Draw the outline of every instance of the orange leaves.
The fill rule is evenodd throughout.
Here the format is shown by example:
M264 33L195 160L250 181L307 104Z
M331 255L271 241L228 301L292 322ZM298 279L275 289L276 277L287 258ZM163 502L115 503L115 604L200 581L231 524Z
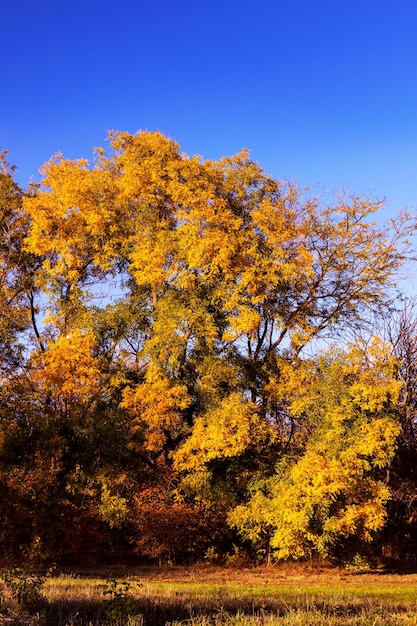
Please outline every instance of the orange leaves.
M157 294L169 277L167 270L169 259L172 254L172 237L168 231L161 228L153 230L149 228L144 227L136 241L130 257L131 261L130 270L138 286L150 286L154 295L153 304L156 304Z
M191 400L187 393L184 385L172 383L159 368L151 365L147 368L145 384L137 385L136 389L126 388L121 406L129 411L136 419L136 430L144 431L145 447L150 451L160 451L166 440L167 433L174 437L184 427L181 418L181 411L187 408Z
M222 312L229 322L229 328L223 328L225 341L230 342L245 336L257 347L258 316L267 315L270 322L280 329L277 335L268 334L269 347L277 348L285 338L290 338L293 352L297 354L318 334L339 324L359 325L365 308L376 308L384 297L384 288L403 258L386 232L367 220L380 204L357 198L341 198L331 207L322 207L317 199L303 197L295 186L274 180L249 158L248 151L214 162L183 154L176 143L159 133L142 132L135 135L114 132L110 136L112 152L96 149L97 160L91 167L86 160L68 161L59 155L44 166L44 184L36 195L25 200L25 208L31 220L31 230L27 238L27 249L45 255L43 283L63 279L80 286L93 275L102 275L123 267L136 286L151 291L153 306L169 287L181 292L200 289ZM398 228L404 234L408 226Z
M261 323L261 316L259 312L248 307L242 306L234 316L228 316L227 319L229 323L229 327L223 334L223 340L231 343L243 335L246 335L253 338Z
M135 498L134 507L134 523L135 533L133 539L140 554L153 558L158 558L160 562L172 563L185 557L189 559L202 559L207 549L212 544L225 532L223 511L214 511L200 505L192 505L174 498L168 493L155 487L142 490Z
M67 336L62 336L48 346L47 350L38 357L41 366L34 374L35 379L44 387L50 390L54 398L72 399L84 402L88 401L100 391L101 375L99 365L92 353L94 346L94 340L92 336L84 333L80 330L76 330Z
M114 191L109 173L98 169L90 169L87 161L67 161L58 156L43 167L45 177L42 188L35 196L26 198L24 203L25 209L31 220L31 230L27 240L27 249L37 254L46 255L48 259L44 270L57 276L63 275L72 280L79 278L85 279L87 266L92 263L104 263L104 259L110 227L109 218L111 214L111 201Z

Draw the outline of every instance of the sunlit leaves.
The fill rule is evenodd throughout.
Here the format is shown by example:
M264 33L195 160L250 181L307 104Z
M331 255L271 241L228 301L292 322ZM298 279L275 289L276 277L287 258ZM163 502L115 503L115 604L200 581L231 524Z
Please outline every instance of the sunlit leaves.
M182 153L178 144L159 132L111 133L107 150L96 148L93 160L69 160L58 154L43 166L40 186L23 198L6 167L2 173L0 192L7 198L8 210L0 215L0 304L15 313L1 319L0 342L15 355L14 344L32 322L35 343L27 334L28 349L24 365L25 389L32 389L29 405L52 421L67 420L59 446L83 436L93 445L101 432L117 431L118 449L109 465L131 454L146 471L145 485L133 486L149 499L149 507L161 500L161 521L180 519L198 503L237 505L229 514L229 522L262 551L272 546L280 556L304 556L311 550L327 555L340 538L356 537L368 542L384 525L389 489L382 476L394 456L400 430L396 414L400 389L397 364L382 341L376 340L347 349L347 337L367 333L372 317L389 310L396 273L408 252L406 240L415 223L409 216L400 216L388 229L373 220L382 203L344 194L326 203L296 185L273 179L245 151L215 162ZM77 482L75 469L68 464L68 484L93 501L97 517L110 528L122 528L132 506L155 519L147 508L118 490L115 477L108 483L97 476L107 476L99 461L84 474L88 487ZM47 314L38 330L33 288L41 289ZM321 355L321 338L338 341L339 347ZM169 484L172 492L154 490L157 483ZM159 547L152 546L147 554L158 554ZM172 501L173 493L185 502Z
M91 335L83 333L81 329L76 329L69 335L60 337L49 345L45 352L38 357L38 369L34 375L35 379L46 389L51 391L52 395L57 398L62 398L66 400L76 399L82 401L87 401L100 391L101 374L97 360L93 355L94 339Z
M250 402L243 401L239 394L233 393L219 403L219 405L208 410L206 414L196 419L192 433L176 455L176 466L182 469L198 469L206 463L214 459L237 456L245 450L251 440L251 436L256 435L256 426L257 422L256 409Z
M401 386L394 378L395 359L390 356L387 346L376 340L367 349L356 347L346 354L339 351L322 358L318 364L310 363L310 378L306 366L302 374L303 392L296 384L287 385L287 393L295 395L290 408L297 416L304 415L310 431L304 450L296 460L284 459L279 466L276 477L270 478L268 499L263 493L256 492L245 507L239 507L231 515L230 520L248 537L266 528L271 528L271 544L280 558L304 557L314 550L327 557L339 540L352 535L363 541L371 541L375 532L383 528L386 518L386 504L390 497L390 492L379 470L388 466L393 458L401 427L396 416L396 404ZM259 522L253 527L248 521L253 513ZM262 509L259 505L260 500L265 503Z
M134 390L128 387L125 391L122 406L130 411L136 418L135 430L144 432L145 446L149 451L160 451L164 446L168 433L172 436L178 435L182 428L181 411L187 408L191 400L184 385L172 383L159 368L151 365L147 370L144 383L140 385Z

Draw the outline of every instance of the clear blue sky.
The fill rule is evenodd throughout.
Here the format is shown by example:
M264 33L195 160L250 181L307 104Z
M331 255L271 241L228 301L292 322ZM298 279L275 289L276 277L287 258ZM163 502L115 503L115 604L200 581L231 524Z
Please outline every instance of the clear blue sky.
M388 215L417 202L417 1L352 0L343 2L332 0L146 0L11 0L3 3L0 14L1 67L0 94L0 145L10 151L10 160L18 166L18 181L25 186L32 174L37 180L39 166L59 150L68 158L91 157L93 146L104 145L107 130L159 129L179 142L185 152L215 159L248 146L254 159L275 177L297 180L300 185L335 190L347 186L355 193L388 198Z

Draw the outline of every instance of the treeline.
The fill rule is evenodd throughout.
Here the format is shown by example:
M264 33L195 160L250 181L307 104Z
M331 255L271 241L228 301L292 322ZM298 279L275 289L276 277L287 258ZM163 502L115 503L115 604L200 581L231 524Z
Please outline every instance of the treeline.
M417 559L417 445L416 441L417 327L412 304L405 304L396 289L401 271L413 252L407 242L415 228L415 219L405 213L386 226L374 220L381 203L345 195L328 204L266 174L245 152L215 162L187 156L162 133L111 133L108 151L97 148L93 163L56 156L42 167L42 182L22 191L4 152L0 175L0 541L3 561L102 560L117 556L175 562L207 559L225 561L243 554L255 560L320 557L344 563L357 559Z

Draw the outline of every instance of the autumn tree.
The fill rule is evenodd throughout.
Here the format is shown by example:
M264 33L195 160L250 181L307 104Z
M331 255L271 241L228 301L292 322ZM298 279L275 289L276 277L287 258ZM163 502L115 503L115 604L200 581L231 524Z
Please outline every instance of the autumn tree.
M296 472L308 472L318 458L316 443L335 433L348 437L350 420L370 433L378 443L368 452L352 452L367 457L382 520L386 493L374 475L389 462L391 451L379 462L379 445L392 451L398 431L390 412L383 414L382 407L359 409L348 384L335 400L336 364L324 371L306 357L321 338L345 340L349 333L358 332L391 302L397 272L407 254L407 236L414 224L407 215L384 227L374 220L381 203L345 194L329 205L288 183L277 181L252 160L247 151L215 162L183 154L176 143L159 133L142 132L135 134L113 132L108 150L96 148L94 162L68 160L58 154L43 166L39 189L23 198L24 252L39 261L32 284L43 293L47 311L28 362L34 397L62 439L59 478L63 492L73 493L73 502L91 502L91 510L109 529L123 526L131 511L140 509L136 493L159 494L164 520L169 519L166 503L172 503L172 513L190 510L240 510L242 520L258 516L254 492L276 502L264 485L277 484L276 467L287 467L287 489L297 497ZM293 408L296 393L326 397L319 424L313 424L314 404L298 412ZM277 546L277 520L258 520L263 534ZM113 452L100 441L100 433L113 434L117 443ZM326 372L320 392L311 391L316 370ZM340 450L322 453L326 463L340 464ZM368 480L367 468L351 485L349 494ZM345 445L357 451L360 435ZM364 504L371 500L371 490L361 495ZM373 529L363 522L364 536ZM346 406L353 416L341 416ZM136 545L148 545L139 535ZM320 524L327 523L324 508Z
M136 307L141 325L140 340L131 357L143 367L144 377L139 386L126 389L125 404L143 415L144 427L149 434L156 428L160 450L179 445L196 419L232 393L242 394L242 401L261 405L279 353L295 360L315 336L361 326L368 311L378 309L389 296L388 288L405 254L399 245L406 229L398 223L392 233L369 220L381 204L358 198L342 198L331 207L321 206L318 199L302 197L301 190L268 177L246 152L214 163L181 154L178 145L158 133L114 133L111 137L112 152L108 155L100 148L94 166L85 161L68 161L59 155L44 166L44 179L38 194L24 202L32 223L27 242L28 250L44 253L43 284L54 295L57 283L61 289L61 317L71 301L75 326L78 322L75 305L88 310L88 285L100 276L116 276L125 284L126 302ZM142 395L152 408L152 398L160 397L163 389L167 407L158 407L157 416L143 409Z
M397 363L396 378L401 384L401 391L398 404L398 414L401 425L401 432L398 438L396 453L390 468L389 481L391 496L388 505L388 522L381 540L385 557L399 561L415 559L417 555L417 510L416 495L417 475L416 471L417 461L416 417L417 413L416 395L417 387L417 332L416 299L407 297L398 301L395 311L380 320L380 329L391 349Z
M298 371L287 371L282 387L291 399L288 411L298 419L303 418L309 429L308 439L304 442L303 432L296 433L292 454L281 459L272 478L262 485L252 484L253 494L247 504L237 506L230 514L230 520L244 536L261 543L262 538L268 538L268 544L280 558L309 556L315 552L325 557L340 554L340 546L344 547L344 558L349 557L348 540L351 545L350 550L360 550L362 545L370 542L383 527L387 517L386 505L391 496L386 471L393 460L401 427L398 411L398 399L402 385L395 377L396 360L392 356L389 346L375 339L369 346L357 346L348 352L334 351L312 361L305 361Z
M93 315L94 325L79 320L66 335L60 332L56 320L64 315L56 303L57 286L49 301L49 320L42 317L42 306L48 301L43 289L44 264L48 262L38 248L32 252L25 249L24 240L29 231L30 217L22 211L23 197L32 198L35 189L23 192L14 180L14 168L10 166L4 153L1 160L0 187L0 475L3 487L0 499L0 541L4 557L36 560L75 553L81 548L85 555L94 544L111 534L115 500L137 476L135 472L126 478L126 467L133 464L129 450L130 424L118 409L121 399L116 379L109 383L113 375L110 353L112 349L111 337L118 332L114 322L118 315L112 311L111 333L107 332L106 311ZM135 456L134 465L141 472ZM125 480L121 479L125 467Z
M27 220L23 217L22 208L23 192L13 178L15 168L9 165L6 152L1 152L0 157L0 308L2 313L0 320L0 371L3 375L21 365L20 354L22 345L19 341L23 332L31 325L31 315L35 314L34 273L34 256L26 253L23 248L22 242L26 232Z

